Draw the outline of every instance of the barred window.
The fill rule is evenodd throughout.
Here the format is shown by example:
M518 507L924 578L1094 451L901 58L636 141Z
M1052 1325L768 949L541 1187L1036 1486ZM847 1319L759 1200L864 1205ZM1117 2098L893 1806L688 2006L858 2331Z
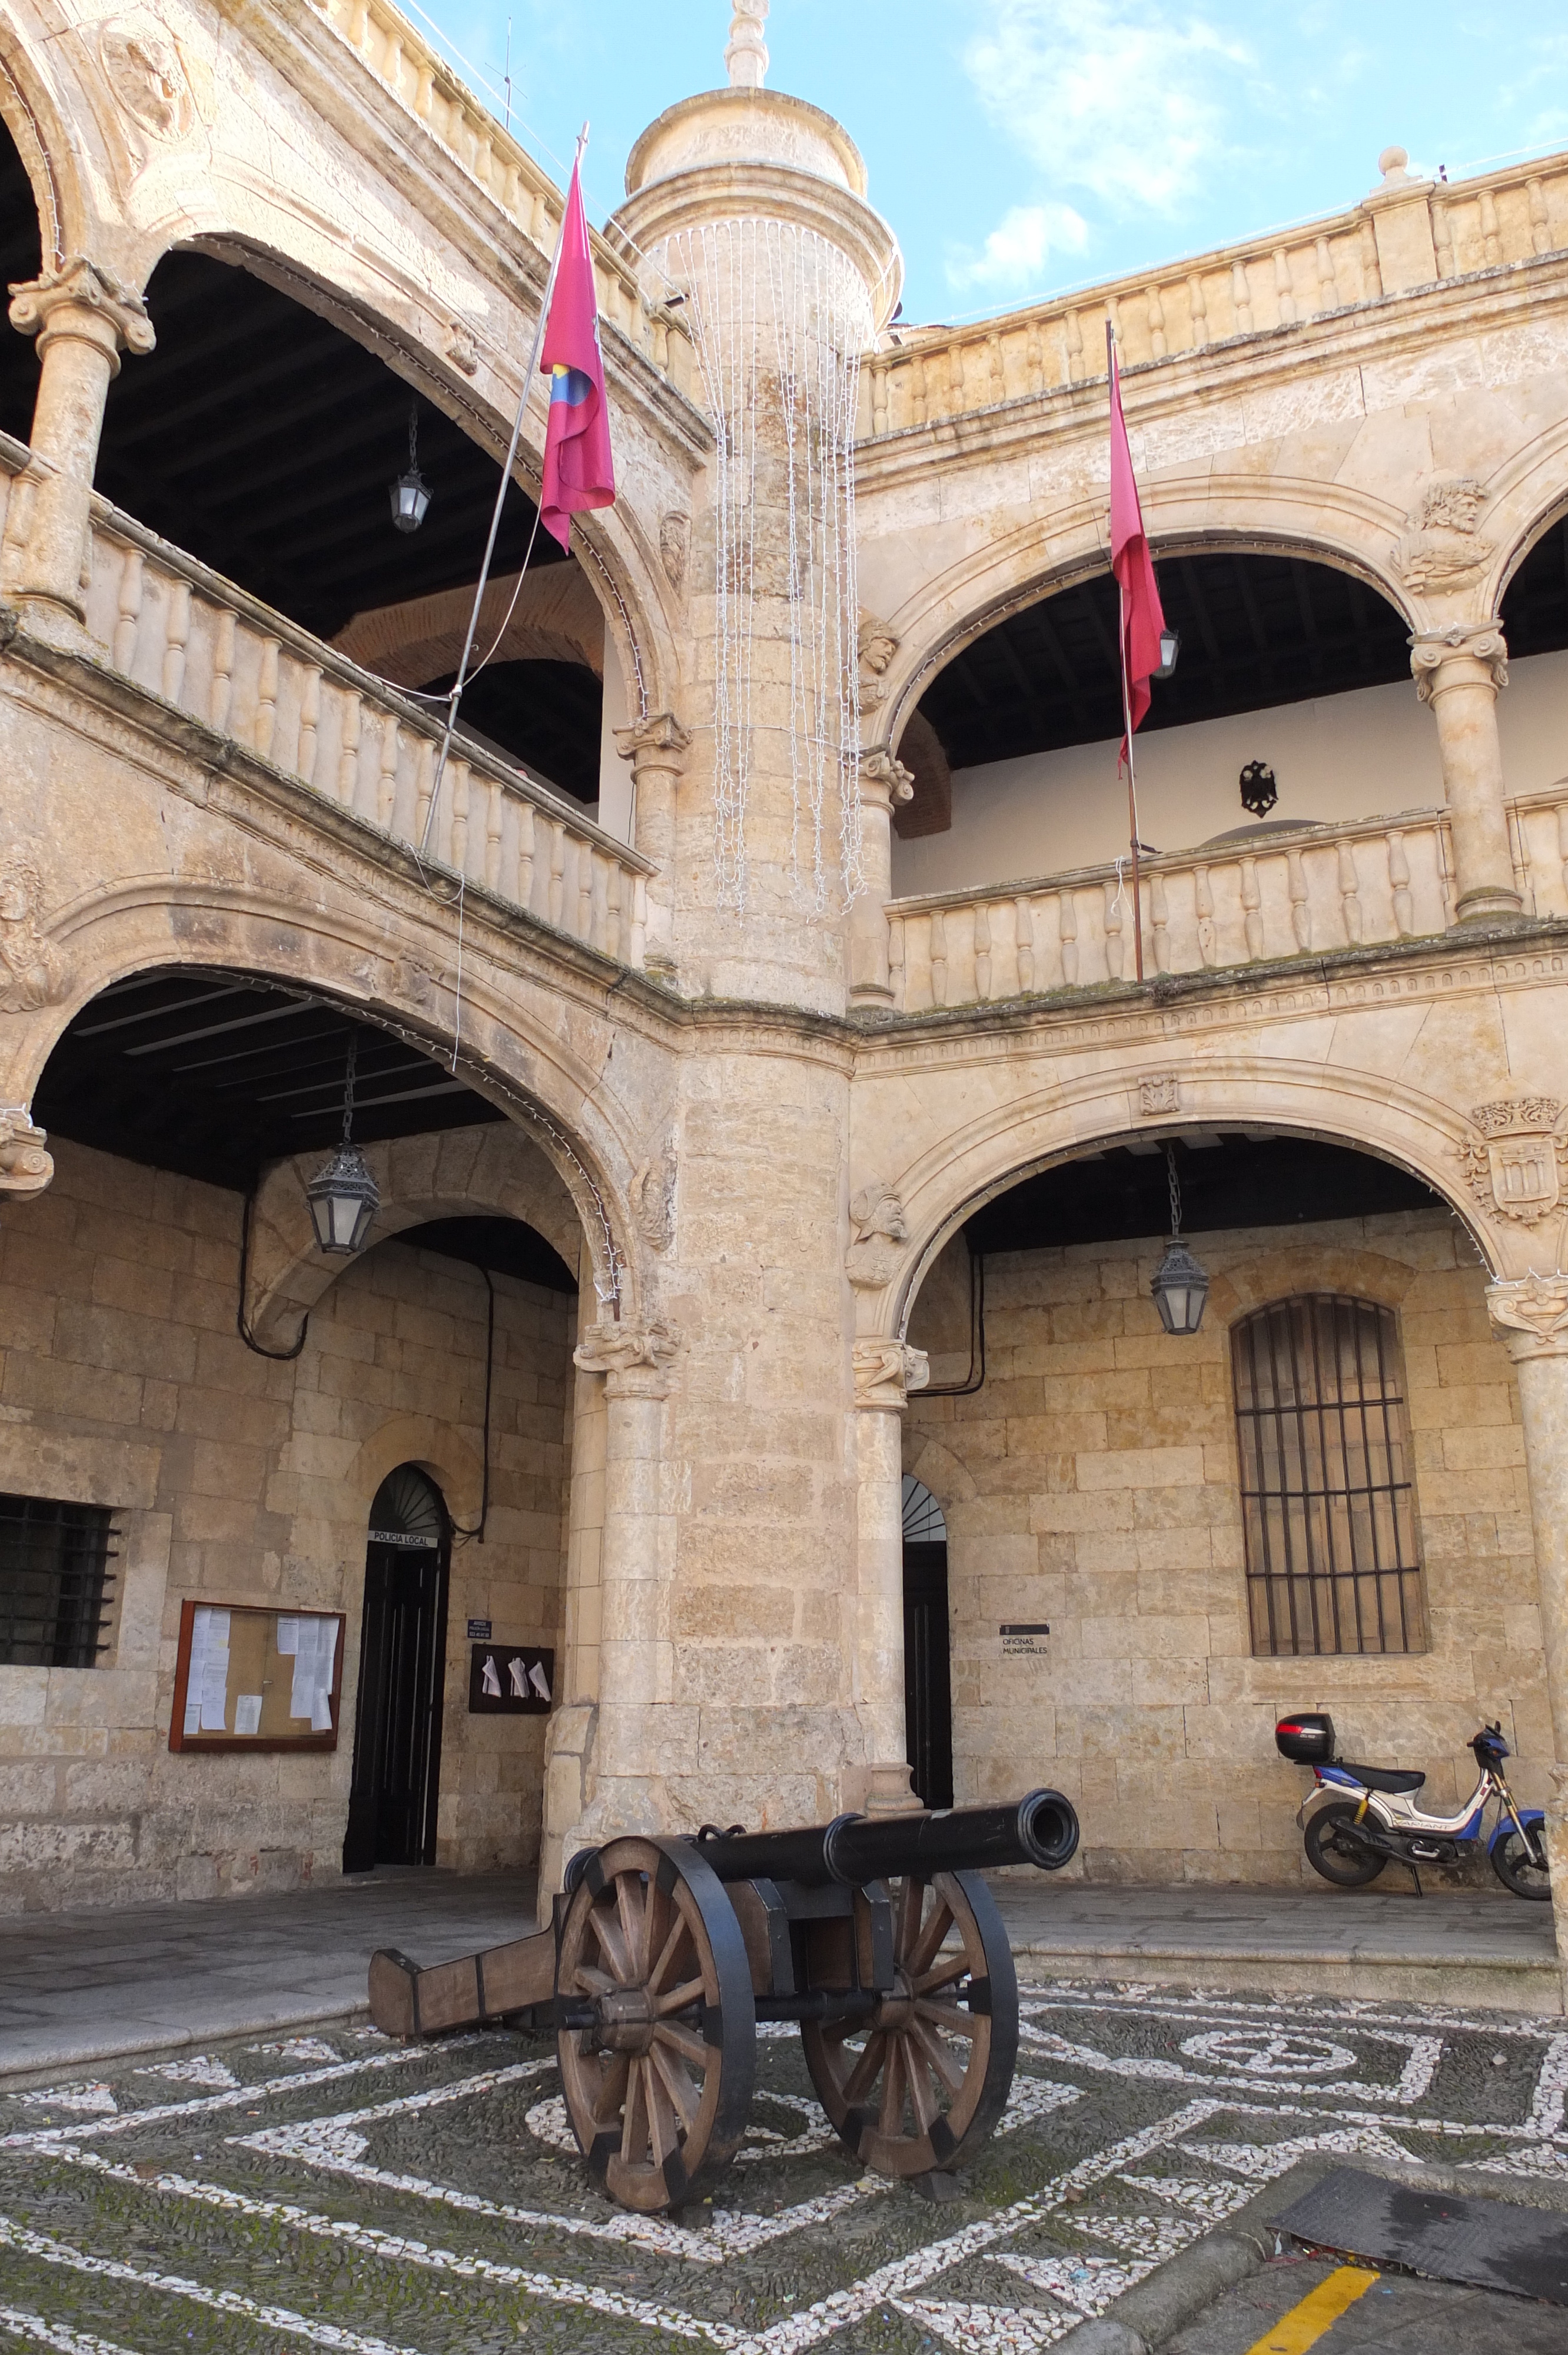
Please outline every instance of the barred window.
M117 1534L111 1511L95 1506L0 1494L0 1665L92 1668L103 1650Z
M1403 1372L1393 1313L1370 1301L1321 1292L1269 1304L1233 1327L1232 1344L1252 1648L1257 1656L1403 1653L1425 1649L1425 1632L1412 1483L1408 1474Z

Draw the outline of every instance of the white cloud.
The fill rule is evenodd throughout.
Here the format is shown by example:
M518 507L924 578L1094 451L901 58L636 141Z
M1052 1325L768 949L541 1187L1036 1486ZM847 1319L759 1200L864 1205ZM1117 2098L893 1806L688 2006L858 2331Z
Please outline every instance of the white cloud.
M1054 203L1010 208L997 228L990 232L980 253L959 247L950 248L946 268L947 282L955 289L979 288L1003 293L1023 290L1038 283L1049 258L1060 252L1081 252L1087 243L1088 229L1084 218L1070 206Z
M1254 63L1251 51L1195 14L1179 17L1154 0L985 0L986 25L964 50L965 68L990 117L1030 155L1050 185L1086 188L1113 210L1141 207L1170 214L1198 190L1206 169L1226 152L1226 84Z

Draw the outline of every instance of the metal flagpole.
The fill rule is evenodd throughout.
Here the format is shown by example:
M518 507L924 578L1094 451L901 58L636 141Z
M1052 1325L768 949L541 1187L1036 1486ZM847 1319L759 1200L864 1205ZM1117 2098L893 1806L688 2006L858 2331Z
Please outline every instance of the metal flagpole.
M538 366L564 242L566 216L564 211L541 304L537 325L498 488L474 598L456 677L449 698L449 710L438 757L420 847L421 856L428 848L450 751L499 531L503 509ZM586 121L577 141L576 166L580 168L580 159L588 143L588 126ZM538 527L538 513L519 574L519 586L530 559Z
M1127 625L1126 591L1118 579L1118 656L1120 665L1128 783L1133 909L1134 916L1136 976L1140 985L1145 977L1141 922L1139 823L1137 807L1129 684L1127 668ZM1107 360L1107 389L1115 385L1115 329L1108 316L1106 325Z

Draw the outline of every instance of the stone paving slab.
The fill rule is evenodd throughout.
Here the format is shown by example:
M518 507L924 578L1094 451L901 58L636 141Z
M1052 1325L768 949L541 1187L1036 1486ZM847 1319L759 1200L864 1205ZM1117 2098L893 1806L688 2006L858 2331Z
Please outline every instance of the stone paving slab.
M436 1961L525 1934L535 1926L533 1876L376 1873L284 1895L0 1918L0 2082L14 2074L74 2067L238 2033L261 2034L365 2014L368 1956L380 1945L408 1946L422 1961Z
M1459 2167L1512 2197L1568 2198L1568 2039L1560 2021L1412 2006L1227 1998L1109 1986L1026 1990L1019 2069L1008 2114L948 2206L864 2174L836 2143L816 2102L794 2030L765 2031L747 2139L715 2198L674 2218L629 2218L599 2194L569 2140L551 2043L495 2030L408 2048L344 2026L295 2038L241 2038L0 2095L0 2328L12 2341L81 2355L266 2355L313 2345L367 2355L668 2355L694 2348L751 2355L1036 2355L1118 2302L1318 2153L1348 2164ZM1350 2337L1337 2325L1323 2347L1432 2355L1563 2355L1563 2315L1508 2300L1505 2336L1478 2307L1459 2329L1418 2286L1394 2289ZM1310 2268L1265 2269L1179 2342L1182 2355L1241 2355L1308 2286Z
M1556 1955L1552 1907L1464 1890L1416 1898L1413 1892L1213 1888L1139 1890L1000 1877L993 1885L1023 1979L1129 1977L1241 1993L1265 1987L1293 1993L1466 2003L1543 2014L1563 2010L1563 1984Z
M535 1883L530 1876L379 1872L285 1895L0 1918L0 2077L70 2068L224 2036L304 2028L364 2013L367 1956L379 1945L399 1946L427 1964L525 1934L535 1926ZM993 1883L1025 1982L1120 1977L1243 1993L1252 1989L1470 2003L1544 2014L1562 2009L1550 1907L1464 1894L1435 1896L1199 1888L1140 1890L1002 1877Z

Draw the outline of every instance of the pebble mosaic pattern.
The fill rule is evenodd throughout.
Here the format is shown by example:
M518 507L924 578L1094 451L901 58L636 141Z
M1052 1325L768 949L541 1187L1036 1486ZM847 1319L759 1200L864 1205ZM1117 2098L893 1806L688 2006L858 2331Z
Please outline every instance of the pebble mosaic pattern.
M701 2347L742 2355L1026 2355L1052 2345L1310 2151L1441 2158L1501 2174L1568 2179L1568 2039L1562 2023L1330 2000L1274 2004L1145 1988L1061 1987L1025 1990L1019 2074L1003 2125L952 2204L858 2174L812 2098L793 2029L764 2029L749 2137L718 2200L674 2219L630 2217L596 2194L572 2147L549 2045L498 2031L402 2048L365 2029L232 2044L0 2098L0 2345L80 2355L266 2355L316 2347L352 2355L492 2355L519 2347L621 2355Z

